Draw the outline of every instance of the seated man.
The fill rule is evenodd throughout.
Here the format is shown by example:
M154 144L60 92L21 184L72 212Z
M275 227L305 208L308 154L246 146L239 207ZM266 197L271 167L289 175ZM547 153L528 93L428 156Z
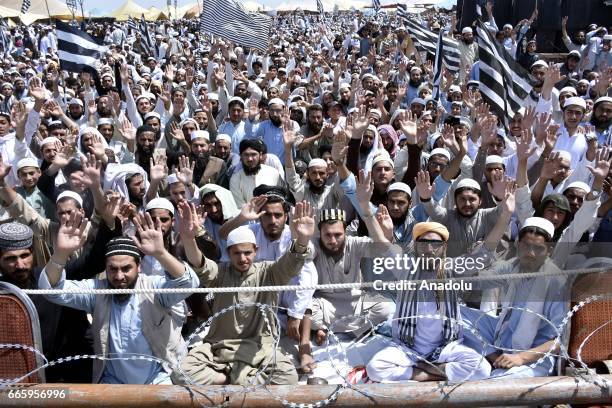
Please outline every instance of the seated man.
M274 348L273 333L277 333L270 311L265 319L258 307L248 306L241 309L222 314L212 322L203 344L191 350L180 366L195 383L206 385L238 384L245 385L253 381L260 383L268 379L273 384L297 384L296 370L289 356ZM258 248L255 235L249 227L241 226L230 232L227 238L227 247L230 259L229 263L217 264L207 258L198 273L203 287L254 287L272 285L287 285L292 278L298 275L304 265L313 255L308 246L315 227L312 211L308 202L297 203L290 225L293 240L284 254L274 262L255 262ZM213 314L233 305L260 303L275 307L278 303L278 292L233 292L214 295ZM265 370L259 372L263 365Z
M170 255L164 247L163 234L159 225L155 228L152 218L147 214L134 221L137 227L139 237L130 238L124 237L112 239L106 247L106 279L66 280L65 266L71 254L83 245L86 239L87 222L83 221L80 214L74 213L60 226L56 241L55 252L39 277L38 286L42 289L125 289L194 288L199 286L198 278L190 267ZM176 366L187 351L181 335L183 309L181 303L189 294L152 293L129 295L99 296L92 294L65 293L57 295L46 295L47 299L54 303L82 310L93 315L92 327L95 354L103 356L129 354L152 355ZM159 362L143 360L95 360L93 364L93 383L146 384L170 383L169 376ZM140 263L143 253L155 257L167 273L162 276L148 276L140 273Z
M533 368L529 367L551 349L557 335L555 327L559 327L568 309L566 283L563 277L546 276L542 278L532 278L492 281L482 281L482 285L502 286L503 310L499 317L491 316L480 311L466 307L461 307L462 318L474 326L487 345L486 345L469 331L465 330L465 344L479 352L483 351L494 368L490 377L520 378L552 375L554 369L554 357L550 356ZM491 269L503 279L503 274L516 273L544 272L559 273L559 269L549 257L555 228L550 221L539 217L532 217L525 221L519 233L518 256L508 261L496 265ZM548 321L542 319L535 314L508 307L524 308L544 316ZM559 347L555 346L551 353L558 353Z

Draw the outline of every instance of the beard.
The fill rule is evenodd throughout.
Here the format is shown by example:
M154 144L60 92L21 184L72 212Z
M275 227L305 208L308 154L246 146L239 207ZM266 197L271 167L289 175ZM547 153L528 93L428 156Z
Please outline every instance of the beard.
M322 130L323 124L324 123L309 123L308 125L309 129L313 134L317 134Z
M115 302L120 303L124 303L133 295L129 294L116 294L118 295L113 295L113 298ZM137 279L136 279L126 287L124 288L118 288L109 281L108 282L109 287L113 289L133 289L137 283Z
M308 182L310 191L314 194L319 195L323 193L325 189L326 186L324 182L321 186L316 186L312 183L309 180Z
M605 121L598 119L594 113L593 114L591 118L591 124L597 129L607 128L612 123L612 119Z
M395 227L396 226L403 225L404 221L405 222L407 215L408 214L405 214L397 218L393 218L392 216L392 221Z
M254 167L250 168L246 166L243 163L243 169L244 173L248 176L257 174L261 168L261 164L259 163Z
M411 78L409 81L409 84L411 87L418 88L422 83L423 82L422 79L417 81L413 81Z
M360 153L366 155L371 151L372 147L373 146L366 146L362 144L360 146Z
M474 38L468 39L463 39L462 37L462 42L468 45L470 45L474 43Z
M282 119L280 118L274 118L270 117L269 119L272 124L277 127L280 127L282 124Z
M345 243L342 244L338 250L331 250L326 247L323 242L319 239L319 245L324 254L331 257L336 257L344 253Z

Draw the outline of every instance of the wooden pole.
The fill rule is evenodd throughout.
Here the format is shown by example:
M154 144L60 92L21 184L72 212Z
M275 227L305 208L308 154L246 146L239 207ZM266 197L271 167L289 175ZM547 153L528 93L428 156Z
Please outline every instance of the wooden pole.
M41 384L16 386L0 391L0 407L135 407L143 408L164 406L169 407L192 407L211 406L265 408L281 407L282 403L272 398L271 394L296 403L311 403L327 398L338 387L333 385L315 386L311 385L273 386L244 393L244 388L237 386L196 386L188 388L176 385L111 385L71 384ZM443 386L438 382L358 385L355 390L345 389L329 407L424 407L428 406L469 407L521 405L542 405L563 403L578 404L591 404L612 402L612 375L604 375L599 379L607 384L603 387L575 377L546 377L518 379L476 381L453 386ZM65 398L8 397L8 391L37 391L66 390ZM360 391L367 391L371 396L367 395Z

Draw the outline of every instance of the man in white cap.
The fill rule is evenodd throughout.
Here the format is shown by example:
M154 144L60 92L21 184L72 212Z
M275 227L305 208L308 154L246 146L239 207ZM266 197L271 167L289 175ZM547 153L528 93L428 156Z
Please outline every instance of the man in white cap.
M224 133L220 133L215 140L214 146L212 154L216 157L224 161L226 168L226 173L228 178L232 178L231 177L234 171L240 162L240 158L239 154L233 152L232 145L232 140L230 136Z
M580 131L578 127L582 123L586 110L586 104L583 98L577 97L572 97L565 100L563 108L563 126L559 129L559 133L555 147L556 150L563 150L569 152L571 156L570 166L574 169L577 168L579 162L585 158L588 146L588 142L583 132Z
M203 344L191 350L180 366L184 372L198 384L212 385L261 383L268 380L273 384L297 384L297 374L289 356L274 347L273 333L277 330L271 316L264 320L262 313L271 313L251 306L245 306L236 313L225 313L214 319ZM227 237L227 247L230 259L229 263L218 264L205 258L204 266L196 271L203 287L255 287L265 285L285 285L299 273L305 263L313 257L310 241L316 229L312 209L308 203L302 202L297 204L290 222L292 241L285 253L273 262L255 262L258 246L255 234L248 226L242 226L232 231ZM216 313L225 308L247 303L262 303L275 307L278 303L278 294L274 292L237 292L216 294L212 312ZM268 321L273 332L268 331Z
M488 232L492 229L500 215L502 210L501 202L495 208L481 209L482 199L482 189L481 184L472 179L466 177L458 182L453 193L456 209L447 209L432 199L433 189L426 177L418 177L416 184L421 203L432 221L441 223L448 227L450 235L450 242L448 252L449 256L458 256L470 252L474 244L483 240Z
M17 162L16 171L21 185L15 188L15 191L24 198L27 203L39 214L44 218L55 219L55 207L48 197L43 194L37 187L37 182L41 175L41 171L37 159L25 158Z
M603 96L594 101L593 112L590 122L595 127L595 131L597 135L599 145L612 145L612 97L607 96Z
M284 126L296 132L299 132L299 125L294 121L287 118L283 118L284 115L288 115L287 109L283 101L277 97L268 102L269 112L269 119L256 124L253 123L254 115L256 112L249 107L249 120L247 123L247 137L252 139L257 138L262 139L266 145L268 150L268 154L273 154L277 156L283 164L285 159L283 138ZM285 119L287 123L282 123Z
M473 63L477 60L478 56L478 44L474 40L474 36L473 31L471 27L464 27L461 32L461 37L459 42L460 60L460 64L461 72L465 72L468 68L472 67Z
M67 113L70 119L74 121L78 125L80 126L87 123L87 118L84 114L84 107L83 103L80 99L76 98L71 98L68 104L68 108Z
M560 326L568 308L567 280L560 276L548 276L506 280L503 276L507 274L538 272L562 275L560 270L549 258L550 246L555 230L551 222L538 216L526 219L520 230L517 248L517 257L506 261L494 264L485 272L499 276L499 280L483 282L478 286L482 288L500 287L503 310L499 316L493 316L482 311L461 306L461 317L480 334L478 338L468 330L464 330L464 344L484 354L493 367L490 377L511 378L521 378L553 375L555 368L555 358L550 356L534 367L529 367L549 351L554 355L558 353L559 346L552 347L558 334L555 328ZM530 309L527 312L510 307ZM544 322L539 315L543 316L548 320Z
M325 160L318 158L311 159L308 164L305 178L301 178L296 174L293 156L293 149L296 138L295 132L290 131L285 131L283 136L285 147L285 170L287 183L296 201L308 201L315 210L317 212L323 208L337 208L340 204L343 194L337 177L330 183L328 183L328 164Z

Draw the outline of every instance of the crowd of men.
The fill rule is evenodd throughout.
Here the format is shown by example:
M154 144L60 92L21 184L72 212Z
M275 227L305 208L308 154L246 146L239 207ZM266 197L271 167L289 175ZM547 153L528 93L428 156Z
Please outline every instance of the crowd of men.
M433 56L418 50L399 18L372 19L356 12L314 17L298 13L276 18L267 51L250 49L200 33L197 20L162 21L148 26L155 39L148 55L141 32L133 32L126 23L83 25L88 32L110 46L95 75L61 71L53 25L19 25L6 31L12 43L0 63L0 201L0 279L24 289L255 287L267 285L357 283L377 279L412 280L481 275L499 278L484 280L470 293L452 288L390 291L328 289L275 292L239 291L208 296L167 293L144 293L108 296L67 293L31 297L39 313L43 351L48 360L80 354L155 356L158 360L77 360L47 368L48 382L245 384L256 383L291 384L316 369L311 347L325 343L329 330L359 338L375 326L390 341L364 367L370 381L449 380L544 376L556 373L555 355L557 330L569 307L567 293L572 284L559 271L584 267L594 257L607 257L606 244L612 240L612 174L609 169L612 122L612 30L592 25L572 38L563 30L568 53L561 63L550 63L539 58L531 27L537 17L498 29L493 17L487 23L499 42L533 75L533 90L508 125L495 115L479 93L478 45L472 27L458 27L453 15L429 10L418 17L423 27L436 31L445 28L460 41L461 71L443 73L439 99L432 98ZM279 307L277 312L247 306L226 312L212 321L199 345L188 349L184 339L206 318L228 307L258 303ZM423 262L374 273L373 259L399 250ZM547 272L547 278L503 278L525 272ZM428 261L452 258L462 270ZM283 337L282 348L274 347L277 331ZM439 319L409 317L436 314Z

